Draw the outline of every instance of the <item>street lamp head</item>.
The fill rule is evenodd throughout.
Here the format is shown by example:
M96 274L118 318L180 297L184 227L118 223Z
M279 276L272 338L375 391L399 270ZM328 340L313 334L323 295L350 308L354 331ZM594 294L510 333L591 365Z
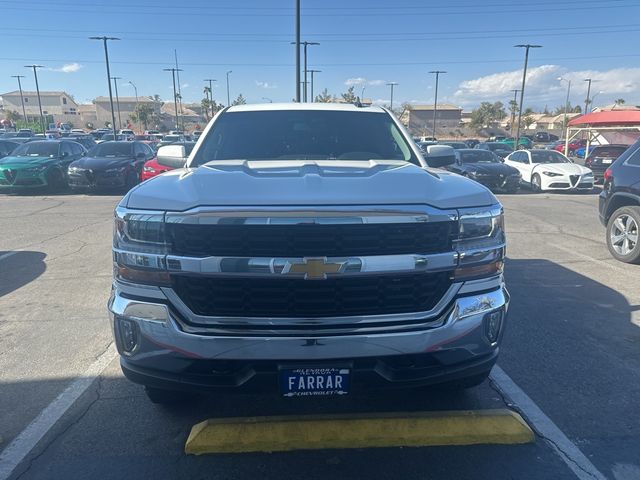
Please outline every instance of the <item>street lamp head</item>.
M43 66L41 65L37 65L33 64L35 65L26 65L23 67L28 68L43 68Z
M542 48L542 46L541 45L527 44L517 44L519 45L514 45L514 48Z
M232 71L232 70L230 70L225 73L228 75L233 72Z
M91 40L119 40L121 39L116 37L98 36L93 36L88 38Z

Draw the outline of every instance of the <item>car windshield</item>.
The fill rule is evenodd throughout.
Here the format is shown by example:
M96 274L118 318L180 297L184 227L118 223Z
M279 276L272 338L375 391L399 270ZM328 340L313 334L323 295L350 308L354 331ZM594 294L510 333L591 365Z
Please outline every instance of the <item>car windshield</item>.
M616 158L622 154L628 147L623 146L618 147L599 147L593 150L593 157L605 157Z
M491 152L486 150L475 150L471 151L463 151L459 152L460 159L463 164L480 163L501 163L499 159Z
M58 154L59 143L55 142L39 141L41 142L31 142L23 144L14 150L13 155L16 156L30 156L53 157Z
M190 166L198 166L210 161L238 159L251 160L355 160L388 159L418 162L404 137L389 115L385 113L344 111L302 110L230 112L222 114L204 140Z
M90 151L89 156L96 157L127 157L132 155L133 149L133 143L124 143L114 142L112 143L103 143L96 146Z
M541 164L566 163L571 163L571 161L565 157L565 156L558 152L550 150L541 150L537 151L531 151L531 155L532 163Z

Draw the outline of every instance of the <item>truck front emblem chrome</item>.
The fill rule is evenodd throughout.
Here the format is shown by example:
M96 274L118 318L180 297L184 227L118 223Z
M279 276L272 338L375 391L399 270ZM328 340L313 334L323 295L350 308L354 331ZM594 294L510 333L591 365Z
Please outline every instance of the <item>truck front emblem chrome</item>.
M323 280L327 278L327 274L334 274L341 273L346 262L328 262L326 257L324 258L305 258L300 262L289 261L282 273L285 274L304 274L304 280Z

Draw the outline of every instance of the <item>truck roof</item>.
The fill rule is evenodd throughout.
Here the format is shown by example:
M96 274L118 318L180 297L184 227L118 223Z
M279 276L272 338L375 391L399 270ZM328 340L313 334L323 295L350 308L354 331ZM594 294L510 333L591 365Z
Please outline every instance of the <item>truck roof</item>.
M353 104L343 103L292 103L274 103L235 105L229 108L228 112L270 111L287 110L304 110L327 111L358 111L379 113L383 113L385 110L378 106L359 107Z

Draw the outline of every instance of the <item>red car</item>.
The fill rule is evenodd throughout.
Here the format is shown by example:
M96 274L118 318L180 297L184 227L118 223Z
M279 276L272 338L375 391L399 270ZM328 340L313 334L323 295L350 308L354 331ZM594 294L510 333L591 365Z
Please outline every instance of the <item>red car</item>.
M569 154L573 154L578 148L586 147L587 141L584 139L575 139L569 142ZM555 150L561 153L564 153L565 143L561 143L554 147Z
M166 164L158 162L157 155L156 157L146 162L143 167L140 177L142 182L144 181L176 168L181 168L185 165L179 164L173 165L169 163ZM170 145L177 145L184 146L185 161L195 145L195 142L179 142Z
M168 171L174 168L158 164L157 158L153 158L145 163L141 172L140 178L142 182Z

